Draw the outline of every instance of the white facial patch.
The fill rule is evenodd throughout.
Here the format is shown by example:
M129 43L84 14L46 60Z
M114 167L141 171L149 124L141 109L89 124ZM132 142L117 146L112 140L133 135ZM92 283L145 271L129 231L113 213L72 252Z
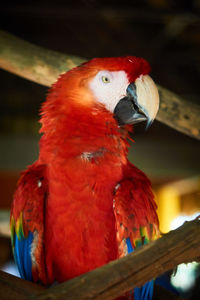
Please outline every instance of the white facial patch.
M37 262L35 256L35 251L37 247L38 243L38 239L39 239L38 235L38 231L36 230L35 229L34 234L33 242L32 242L30 251L31 259L33 265L37 264Z
M126 96L126 90L129 84L129 82L126 73L123 71L118 71L110 72L106 70L103 70L98 72L94 78L89 82L89 86L93 93L96 100L97 101L105 105L106 109L112 112L112 114L119 100Z

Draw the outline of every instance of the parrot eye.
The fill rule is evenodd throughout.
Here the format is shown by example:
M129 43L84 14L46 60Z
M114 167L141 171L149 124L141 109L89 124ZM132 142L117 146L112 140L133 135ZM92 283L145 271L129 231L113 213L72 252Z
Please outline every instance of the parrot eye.
M110 83L110 79L106 76L102 76L101 79L103 83Z
M100 70L89 82L89 87L93 93L94 97L94 100L103 104L108 111L113 112L116 106L120 99L121 99L126 95L126 91L127 87L129 84L129 80L125 71L118 71Z
M103 85L108 83L112 83L111 82L113 78L111 77L113 77L111 73L111 72L103 70L104 71L100 71L97 75L97 78Z

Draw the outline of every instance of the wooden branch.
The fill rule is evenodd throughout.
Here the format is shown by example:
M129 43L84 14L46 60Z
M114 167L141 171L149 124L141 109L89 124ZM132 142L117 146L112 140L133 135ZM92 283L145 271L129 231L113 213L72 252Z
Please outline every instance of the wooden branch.
M47 288L19 278L15 276L11 275L0 270L0 284L1 296L1 300L13 300L15 299L20 300L24 300L30 297L30 295L35 296L39 295L42 291L47 290ZM181 299L171 292L157 285L155 285L154 290L153 300L181 300Z
M27 297L31 295L34 296L38 295L43 289L44 291L44 287L41 286L25 280L19 278L4 272L0 270L0 288L1 294L0 299L3 300L11 300L15 299L19 300L23 300L27 299Z
M91 272L75 278L69 281L47 289L35 284L15 277L0 271L0 289L2 293L1 299L10 300L14 299L45 300L87 300L93 299L98 300L102 299L106 300L113 299L136 287L141 285L150 280L173 268L177 265L184 262L188 262L199 259L200 253L200 221L196 219L190 222L186 222L182 227L167 234L158 240L151 243L137 250L133 253L121 259L112 262ZM163 293L161 288L156 287L154 299L179 299L166 291ZM160 295L166 293L165 298Z
M6 32L0 31L0 67L3 69L35 82L49 87L57 78L62 73L82 63L85 59L69 55L67 55L39 47L16 37ZM166 89L162 87L159 87L159 91L161 100L161 104L157 119L161 122L179 131L197 139L200 139L200 106L188 101L184 100L180 97Z
M33 295L28 300L62 300L66 299L71 300L88 300L92 299L98 300L103 299L110 300L119 296L137 286L137 287L171 269L180 263L187 262L198 259L200 255L200 220L196 220L191 222L187 222L180 228L165 235L161 238L135 251L131 254L125 257L110 263L93 271L73 279L69 281L50 288L37 296Z
M0 31L0 67L3 69L27 79L35 82L45 86L51 86L56 80L60 74L82 63L85 60L74 56L62 54L54 51L48 50L32 44L3 31Z
M159 93L161 102L158 114L156 118L159 121L183 133L192 137L200 140L200 105L195 104L184 99L180 97L174 93L160 86L158 86Z

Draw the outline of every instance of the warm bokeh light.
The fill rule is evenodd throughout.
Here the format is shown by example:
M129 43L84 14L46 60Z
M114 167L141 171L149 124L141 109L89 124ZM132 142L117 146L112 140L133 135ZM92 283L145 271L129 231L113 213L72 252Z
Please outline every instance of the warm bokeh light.
M162 233L166 233L172 229L171 225L173 221L174 222L178 222L182 217L187 216L187 219L192 218L194 213L198 214L198 211L200 211L200 177L194 177L188 178L183 180L175 181L162 186L158 188L156 192L158 207L158 212L160 223L160 229Z
M171 276L171 283L174 287L182 292L185 292L189 290L194 287L196 281L197 275L197 270L199 267L199 263L195 262L190 262L192 263L184 264L180 264L177 268L175 274ZM176 218L171 222L170 229L173 230L181 226L185 221L189 221L193 220L199 216L200 215L200 211L190 216L185 215L181 215Z

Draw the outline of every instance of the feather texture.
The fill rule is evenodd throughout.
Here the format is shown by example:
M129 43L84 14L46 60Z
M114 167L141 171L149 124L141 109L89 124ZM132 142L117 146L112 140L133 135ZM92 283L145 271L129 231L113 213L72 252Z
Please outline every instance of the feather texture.
M145 174L132 165L130 164L126 167L124 179L120 183L115 195L115 212L118 231L117 235L119 248L121 257L132 252L137 248L159 237L158 220L156 213L156 206L151 189L151 185ZM153 288L154 282L150 281L140 288L135 288L133 292L130 292L129 298L134 295L134 300L151 300L153 295ZM126 243L123 242L125 239Z
M159 236L157 213L149 179L139 170L128 162L127 156L129 145L127 141L129 136L128 132L133 128L129 125L120 127L111 111L107 110L103 100L98 102L89 84L96 74L104 69L108 72L123 71L125 81L133 82L142 75L148 74L150 68L148 63L143 59L129 56L117 58L94 59L61 75L57 82L52 86L41 110L41 131L43 135L40 141L40 151L38 160L23 173L19 181L15 195L11 212L11 230L13 251L20 273L23 278L46 284L51 284L55 281L61 282L82 274L127 254L135 249ZM150 299L153 283L148 283L143 287L134 291L135 300ZM133 298L133 292L121 298ZM126 91L126 85L118 91ZM116 97L125 97L121 94ZM119 84L124 84L122 79Z
M19 271L22 278L25 279L32 280L32 270L31 251L31 247L33 240L33 234L30 232L26 238L24 237L20 239L19 240L17 234L15 234L14 239L14 255L15 261L18 266Z
M33 165L26 171L22 175L19 181L17 189L14 198L13 205L11 211L11 219L10 223L11 231L11 238L14 258L22 278L47 283L44 265L44 223L44 204L47 191L47 183L45 179L45 167L41 166Z

